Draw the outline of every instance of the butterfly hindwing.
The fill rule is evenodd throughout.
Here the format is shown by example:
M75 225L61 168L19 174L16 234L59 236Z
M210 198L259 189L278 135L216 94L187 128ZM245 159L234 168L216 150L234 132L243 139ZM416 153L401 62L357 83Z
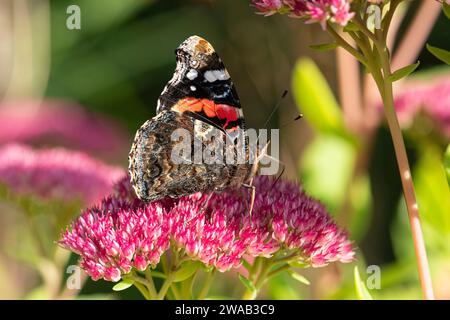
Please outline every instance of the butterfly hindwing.
M243 183L248 173L247 164L235 165L229 165L224 162L206 164L203 158L197 164L195 157L195 145L201 145L201 157L205 148L216 148L208 144L220 143L218 139L208 140L208 132L213 131L223 135L223 142L227 137L223 132L208 124L199 121L191 117L168 110L161 112L155 117L145 123L137 132L130 155L130 165L129 169L133 186L139 198L146 201L152 201L166 197L177 197L198 192L218 191L239 186ZM189 135L188 153L179 155L179 143L186 143L185 133ZM182 130L184 137L184 141L180 141L177 137L171 135L176 130Z

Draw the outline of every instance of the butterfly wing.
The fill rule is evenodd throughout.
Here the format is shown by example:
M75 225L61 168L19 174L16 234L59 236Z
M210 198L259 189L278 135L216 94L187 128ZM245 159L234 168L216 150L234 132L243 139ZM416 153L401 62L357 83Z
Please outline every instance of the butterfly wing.
M252 167L248 161L236 161L244 156L244 160L249 159L247 144L244 136L245 122L239 99L233 83L222 61L209 42L197 36L191 36L176 49L177 63L175 73L164 89L158 101L157 116L146 122L138 131L130 155L130 173L133 186L141 200L151 201L168 196L177 197L201 191L206 192L238 187L251 179ZM173 151L178 149L177 139L173 139L173 133L181 129L186 133L193 155L187 157L188 161L181 163L174 162ZM202 157L196 158L196 147L200 147L200 153L203 154L203 150L222 150L222 160L207 164ZM229 153L235 161L226 162L224 156ZM236 146L240 140L242 148ZM212 135L216 139L209 139Z
M230 151L236 160L236 150L235 146L226 150L226 144L222 143L228 138L223 132L210 125L183 114L168 110L164 110L155 117L146 122L137 132L130 154L129 169L132 184L137 195L143 201L154 201L166 197L178 197L198 192L220 191L225 189L238 187L249 179L250 167L247 163L230 165L225 162L225 153ZM224 150L224 156L217 161L205 161L205 150L220 150ZM216 135L216 139L209 139L212 134ZM217 139L217 135L221 135L223 139ZM200 162L196 157L200 153ZM217 155L211 159L217 159ZM185 151L180 154L180 150Z
M188 115L224 130L231 131L238 129L245 130L245 121L239 98L231 78L221 59L209 42L199 36L191 36L182 43L176 50L177 63L175 73L164 89L158 100L157 113L163 110L174 110L178 112L188 112Z

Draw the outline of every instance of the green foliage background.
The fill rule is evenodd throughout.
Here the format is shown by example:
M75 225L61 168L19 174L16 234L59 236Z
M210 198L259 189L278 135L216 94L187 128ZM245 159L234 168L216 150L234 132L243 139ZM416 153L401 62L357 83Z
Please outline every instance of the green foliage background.
M188 36L197 34L209 40L221 55L237 86L249 127L260 128L285 89L292 90L268 125L272 128L281 128L281 159L285 164L287 178L300 180L306 191L324 202L331 213L340 221L339 209L349 191L353 211L350 221L345 222L358 248L358 261L353 264L304 272L312 285L306 286L286 274L277 275L267 286L262 298L285 299L322 298L355 298L367 295L366 289L374 298L389 299L420 298L412 245L393 149L388 132L382 126L378 131L368 172L359 179L352 190L346 189L360 147L355 139L346 131L336 95L335 62L333 52L314 52L308 45L327 42L327 37L317 25L306 26L283 16L264 18L255 14L247 1L131 0L81 0L75 1L51 0L49 17L35 13L35 25L43 25L41 19L49 18L50 39L37 29L32 38L34 44L49 40L50 61L37 53L33 53L33 64L39 68L48 67L48 80L44 85L43 97L75 100L92 112L112 116L125 125L129 133L130 143L135 130L155 113L156 101L165 84L171 77L175 66L174 49ZM442 281L450 272L450 193L448 187L443 159L445 145L428 137L418 137L406 132L408 150L413 166L413 173L424 222L425 233L435 285L442 297L450 298L450 281ZM116 294L111 291L112 283L88 281L82 292L82 297L103 298L140 298L134 287ZM382 270L381 290L354 288L354 266L358 265L361 278L366 278L365 267L371 264L380 265ZM448 50L450 34L448 22L442 14L428 40L431 44ZM82 30L68 30L65 26L67 17L66 9L72 3L81 7ZM212 294L225 291L233 292L233 281L238 281L237 275L221 275L216 278ZM439 67L440 63L425 48L420 55L419 73ZM300 109L306 118L291 124ZM119 162L126 167L128 157L125 153ZM404 20L411 19L414 5Z

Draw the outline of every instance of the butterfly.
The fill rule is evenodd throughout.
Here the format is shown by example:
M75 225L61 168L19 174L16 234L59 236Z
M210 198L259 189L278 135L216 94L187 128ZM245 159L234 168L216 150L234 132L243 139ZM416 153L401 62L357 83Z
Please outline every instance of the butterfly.
M198 192L218 192L228 189L236 189L243 186L253 188L252 180L256 173L258 161L248 147L249 141L245 134L246 130L243 112L237 92L231 78L220 57L209 42L198 36L192 36L187 39L175 50L176 58L176 68L172 78L167 84L158 99L156 116L146 122L137 130L129 156L129 172L132 186L138 198L147 202L155 201L167 197L176 198ZM212 161L204 161L204 150L213 150ZM215 154L216 150L224 150L222 155ZM193 155L188 151L201 150ZM226 161L231 157L236 161ZM253 163L249 159L256 159Z

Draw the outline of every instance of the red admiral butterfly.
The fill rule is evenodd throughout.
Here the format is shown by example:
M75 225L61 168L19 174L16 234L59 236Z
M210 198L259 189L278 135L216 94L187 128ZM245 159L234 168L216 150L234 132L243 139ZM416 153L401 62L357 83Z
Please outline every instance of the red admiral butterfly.
M257 162L250 163L251 153L248 147L248 139L244 137L243 150L244 161L230 163L221 157L215 157L213 162L199 161L185 154L180 157L185 161L173 161L179 143L195 148L199 146L203 149L214 150L224 147L226 154L236 158L240 150L237 142L242 136L245 125L243 114L239 99L231 78L222 61L209 42L199 36L191 36L175 50L177 62L173 77L167 84L158 100L156 116L146 122L137 132L129 156L129 170L132 185L139 199L146 201L153 201L166 197L174 198L198 192L210 192L245 186L251 187L252 179L256 172ZM180 129L189 134L179 138L175 133Z

